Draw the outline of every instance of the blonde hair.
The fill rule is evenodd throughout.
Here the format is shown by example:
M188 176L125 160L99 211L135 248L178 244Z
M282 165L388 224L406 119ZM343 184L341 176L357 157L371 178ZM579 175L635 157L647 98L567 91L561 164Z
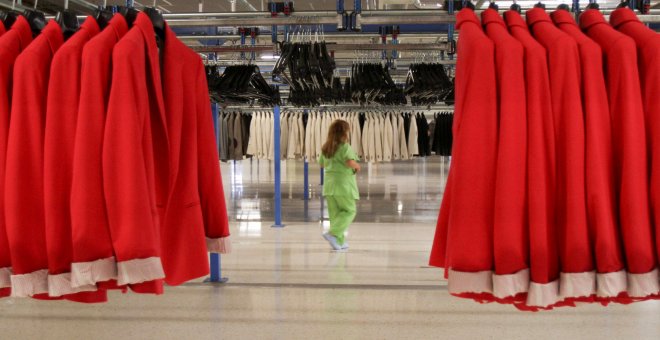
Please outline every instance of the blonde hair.
M327 158L333 157L336 152L341 144L348 141L348 134L350 130L350 127L347 121L341 120L336 120L330 125L326 142L324 144L322 147L322 154Z

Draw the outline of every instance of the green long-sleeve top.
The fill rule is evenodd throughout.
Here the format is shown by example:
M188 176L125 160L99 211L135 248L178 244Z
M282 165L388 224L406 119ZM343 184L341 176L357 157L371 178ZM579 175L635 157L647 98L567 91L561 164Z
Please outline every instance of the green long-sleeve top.
M355 175L353 169L347 166L346 163L349 160L359 161L358 156L348 143L343 143L331 158L326 158L323 154L319 158L319 164L325 169L325 173L323 191L323 196L348 196L359 200L359 193Z

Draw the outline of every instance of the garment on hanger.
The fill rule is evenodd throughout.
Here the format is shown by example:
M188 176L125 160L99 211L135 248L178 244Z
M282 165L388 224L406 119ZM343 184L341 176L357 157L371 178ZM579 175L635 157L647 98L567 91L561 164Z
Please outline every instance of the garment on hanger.
M103 182L102 159L102 150L106 113L112 73L112 52L116 44L128 30L128 26L123 16L119 15L113 17L108 26L85 45L82 57L80 99L74 149L73 174L71 192L72 251L71 280L73 287L98 284L99 288L110 289L118 288L116 281L118 274L107 213ZM134 291L153 291L153 282L129 286Z
M652 30L640 21L632 10L628 8L619 8L610 14L610 22L613 27L635 40L638 56L639 75L646 121L646 135L649 140L647 145L650 162L650 206L655 227L655 238L656 258L660 260L660 214L656 213L660 210L660 106L658 102L657 90L660 86L660 46L660 38L656 32Z
M48 299L48 259L46 245L44 206L44 135L48 82L52 58L63 42L63 34L58 24L54 21L50 21L40 35L17 57L14 68L11 120L8 139L5 185L5 212L9 244L12 262L12 272L11 279L12 297L30 297Z
M548 297L555 295L557 300L569 301L590 296L595 293L595 272L593 257L593 250L589 241L585 191L585 135L583 115L583 109L580 95L580 64L577 44L573 38L554 26L548 14L541 8L535 8L527 12L527 23L536 38L548 51L548 58L557 156L557 219L560 271L558 279L559 291L556 283L531 287L539 291L533 296ZM539 300L539 306L546 303ZM574 94L567 97L566 93Z
M70 37L55 54L51 63L45 120L44 151L44 195L46 244L48 256L48 294L52 297L64 296L68 299L81 302L106 302L107 298L105 291L97 291L96 285L73 286L70 272L73 259L73 248L71 218L71 189L73 174L73 159L77 119L79 110L82 57L83 48L89 40L99 33L100 29L94 18L89 16L77 32Z
M524 70L521 66L524 61L524 54L522 45L510 35L502 18L495 9L490 8L482 12L482 22L486 35L493 41L495 48L495 62L497 83L499 124L498 129L498 145L495 187L493 236L494 242L494 260L493 295L499 299L511 299L522 302L521 294L527 292L529 279L528 234L526 219L527 138L526 104Z
M580 16L580 25L584 32L601 46L604 55L607 87L613 130L615 178L615 194L618 199L620 226L623 237L623 247L627 265L628 274L626 282L628 286L628 294L634 298L644 298L660 291L660 286L652 227L650 221L647 159L644 114L638 68L637 63L626 63L621 60L638 60L635 41L626 35L617 31L605 21L604 17L598 10L589 9ZM621 288L626 283L620 282Z
M598 274L597 281L597 297L615 298L621 293L626 291L625 267L621 247L618 241L620 237L617 218L613 207L615 207L615 184L612 133L612 126L603 71L602 51L599 45L584 34L579 28L572 14L564 10L558 10L552 13L554 24L576 40L580 55L582 100L585 114L586 144L585 164L586 168L586 199L590 233L594 239L594 249Z
M497 109L496 76L494 63L479 63L479 60L494 60L494 45L482 30L480 22L472 10L464 9L457 14L457 29L461 30L460 42L457 51L457 59L464 62L456 64L456 100L454 128L455 145L453 151L452 162L443 198L430 260L431 265L445 268L445 274L448 278L450 294L478 298L484 295L492 294L493 244L493 212L495 173L497 154ZM468 66L474 64L479 64L479 68Z
M8 136L10 127L10 114L12 106L13 71L15 62L18 56L32 41L32 35L29 25L23 16L18 16L11 29L0 37L0 178L4 180L6 171L6 160ZM12 268L11 254L7 237L6 215L5 192L5 181L0 179L0 297L5 297L11 295L11 280Z
M525 21L517 11L511 10L504 14L510 33L522 44L524 51L525 82L526 90L528 146L527 152L528 164L527 183L529 239L530 289L527 300L524 305L533 306L547 306L555 302L554 294L549 301L534 295L532 288L538 284L542 285L553 280L557 270L557 247L555 238L546 236L555 232L555 174L553 170L555 166L555 129L552 115L550 82L547 64L546 49L532 37Z

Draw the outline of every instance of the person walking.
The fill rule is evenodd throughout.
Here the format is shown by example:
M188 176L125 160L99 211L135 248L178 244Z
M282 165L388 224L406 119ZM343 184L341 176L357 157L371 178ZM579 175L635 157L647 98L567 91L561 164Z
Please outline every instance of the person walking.
M319 161L320 166L325 169L325 179L323 187L323 195L326 199L328 207L330 223L330 230L322 236L327 240L334 250L343 250L348 249L348 244L345 240L345 233L357 214L356 202L359 198L359 194L356 179L356 173L360 171L359 157L349 144L350 126L345 120L336 120L329 127L327 139L323 146Z

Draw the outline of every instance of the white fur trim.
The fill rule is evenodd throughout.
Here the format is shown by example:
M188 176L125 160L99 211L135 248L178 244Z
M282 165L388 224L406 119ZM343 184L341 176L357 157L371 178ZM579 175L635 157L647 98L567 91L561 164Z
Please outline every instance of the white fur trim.
M659 272L657 268L650 272L642 274L636 274L628 273L628 292L631 297L645 297L654 294L660 293L660 281Z
M208 252L215 253L228 254L231 250L231 243L229 237L217 238L213 239L207 237L206 240L207 248Z
M11 278L12 272L11 267L3 267L5 268L0 268L0 288L7 288L11 287L11 281L10 276Z
M556 280L545 284L530 282L529 290L526 303L528 306L539 307L547 307L556 304L559 300L559 282L560 281Z
M44 269L29 273L16 275L11 275L11 297L29 297L38 294L48 293L48 270Z
M451 294L470 293L492 293L493 282L492 279L492 271L468 272L461 272L450 269L448 275L448 289Z
M614 297L618 296L621 292L626 292L627 288L627 275L625 270L620 271L608 273L599 273L596 275L597 283L597 295L600 297Z
M590 272L574 273L560 273L560 295L562 299L569 298L588 297L594 295L596 292L596 275L595 271Z
M502 275L493 274L493 295L498 298L503 298L516 296L518 294L527 292L529 288L529 269L523 269L514 274Z
M149 257L151 258L129 260L120 262L117 263L118 275L118 285L134 284L166 278L165 276L161 261L159 257Z
M53 297L57 297L81 292L87 292L96 291L97 287L94 285L89 285L77 287L72 287L71 277L71 273L61 273L63 274L48 275L48 292L49 296Z
M72 287L78 287L94 285L99 282L103 282L115 279L116 280L118 275L117 264L114 257L107 258L89 262L80 262L71 264L71 283Z

